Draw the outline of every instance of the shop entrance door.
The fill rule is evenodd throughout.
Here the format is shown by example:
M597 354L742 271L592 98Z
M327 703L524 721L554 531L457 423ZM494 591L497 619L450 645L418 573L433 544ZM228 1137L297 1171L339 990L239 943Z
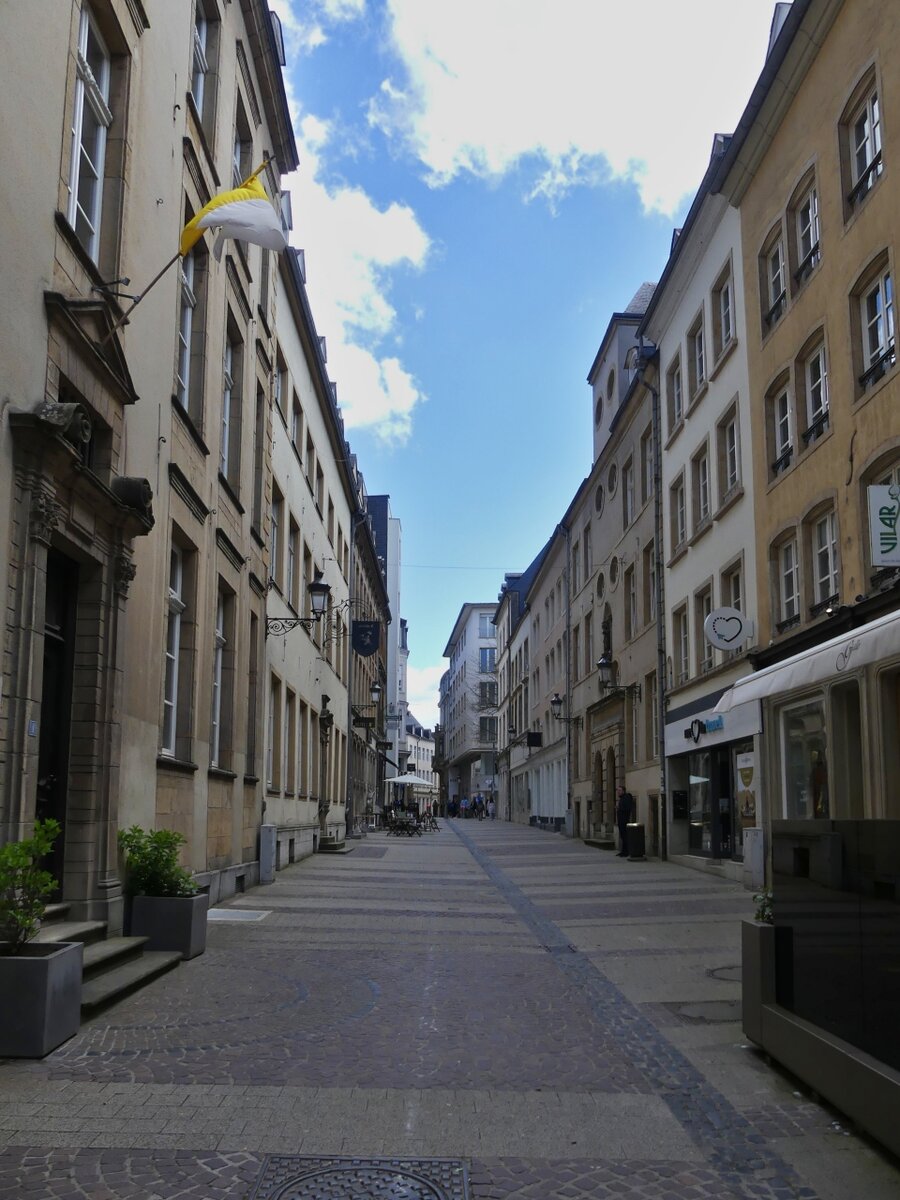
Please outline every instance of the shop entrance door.
M52 548L48 553L46 588L42 695L38 750L38 774L35 815L40 820L51 818L59 822L61 832L44 864L59 884L52 899L58 899L62 893L65 852L65 833L74 650L75 608L78 578L77 564Z

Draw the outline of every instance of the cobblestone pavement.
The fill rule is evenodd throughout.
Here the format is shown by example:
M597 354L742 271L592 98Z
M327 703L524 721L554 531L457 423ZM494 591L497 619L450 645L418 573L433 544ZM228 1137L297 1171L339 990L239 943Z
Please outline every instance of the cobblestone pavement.
M633 1200L898 1200L900 1169L748 1046L741 1033L739 923L753 904L738 886L665 863L631 863L552 834L504 824L450 821L436 834L407 841L374 834L345 856L315 856L280 873L275 884L233 899L232 907L270 912L259 922L210 924L207 952L85 1024L77 1036L41 1062L0 1061L0 1198L315 1200L392 1196L438 1200L572 1200L619 1197Z

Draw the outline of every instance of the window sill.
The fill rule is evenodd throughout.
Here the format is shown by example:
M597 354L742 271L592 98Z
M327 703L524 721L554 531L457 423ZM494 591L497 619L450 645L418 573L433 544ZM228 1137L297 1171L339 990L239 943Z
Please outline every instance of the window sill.
M713 528L713 521L712 516L707 516L698 525L688 543L689 548L695 545Z
M265 550L265 542L261 534L255 525L251 524L251 536L257 544L260 549Z
M685 413L685 417L689 417L696 409L708 390L709 381L706 377L691 396Z
M210 451L203 439L201 434L188 411L184 407L177 397L172 395L172 408L179 417L197 446L205 456L210 456Z
M207 771L208 777L231 781L235 780L237 776L236 772L217 766L210 766Z
M672 567L686 555L688 550L688 542L683 542L676 546L666 565L668 567Z
M238 498L237 494L225 475L219 470L218 477L219 483L226 494L241 515L245 514L245 510Z
M861 389L857 380L857 388L856 407L860 408L869 401L882 390L886 383L893 379L898 368L898 364L896 363L886 370L878 379L865 389Z
M742 484L737 483L729 490L723 498L715 515L716 520L720 519L735 505L744 497L744 490Z
M244 785L249 785L254 786L259 783L259 777L252 774L242 776Z
M714 381L721 371L735 350L738 344L738 336L734 334L720 352L718 357L713 365L712 369L708 378L708 382Z
M198 764L186 760L182 760L165 754L159 754L156 761L157 767L179 773L186 774L192 774L199 769Z
M75 255L95 286L97 286L104 300L111 305L119 316L124 311L116 298L110 294L103 286L104 280L98 266L90 256L63 212L57 211L55 215L55 219L58 230Z
M665 444L664 449L668 450L680 434L684 427L684 417L683 414L672 430Z

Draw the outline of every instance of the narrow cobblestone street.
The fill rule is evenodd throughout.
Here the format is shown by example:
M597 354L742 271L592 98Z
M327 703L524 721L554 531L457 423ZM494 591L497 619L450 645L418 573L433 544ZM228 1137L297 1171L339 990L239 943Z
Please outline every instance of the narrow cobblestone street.
M345 855L319 855L280 872L276 883L230 901L233 920L210 922L208 951L85 1025L80 1034L41 1062L0 1062L0 1197L281 1200L330 1197L488 1198L585 1198L897 1200L900 1170L745 1043L740 1027L740 919L753 913L750 894L731 883L666 864L630 862L552 834L497 822L443 821L441 831L412 839L371 835Z

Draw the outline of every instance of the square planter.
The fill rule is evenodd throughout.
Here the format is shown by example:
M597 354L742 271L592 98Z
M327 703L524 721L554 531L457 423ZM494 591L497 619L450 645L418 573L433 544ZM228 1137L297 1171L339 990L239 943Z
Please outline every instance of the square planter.
M43 1057L78 1032L81 1014L83 944L61 943L27 943L17 955L0 955L0 1057Z
M132 901L131 916L131 935L148 937L146 950L168 950L181 952L183 959L190 959L205 951L208 902L208 895L202 892L190 897L165 897L135 896Z
M763 1007L775 1003L775 975L776 929L774 925L753 920L743 920L742 925L742 1014L743 1029L747 1037L757 1045L764 1046L763 1025Z

